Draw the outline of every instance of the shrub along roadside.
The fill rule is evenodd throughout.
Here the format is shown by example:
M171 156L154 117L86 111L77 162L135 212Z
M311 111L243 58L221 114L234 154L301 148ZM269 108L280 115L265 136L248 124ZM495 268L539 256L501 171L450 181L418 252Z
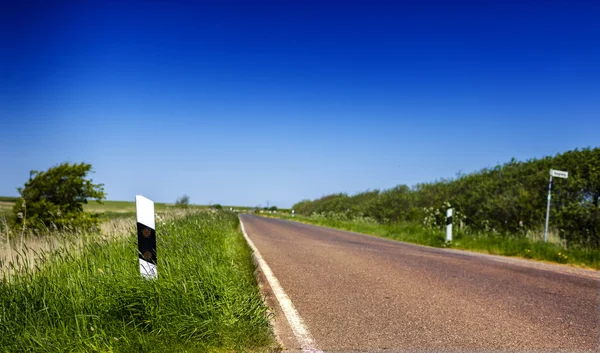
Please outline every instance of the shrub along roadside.
M569 151L554 156L520 162L514 159L507 163L468 174L459 174L454 178L419 184L412 187L400 185L388 190L373 190L351 195L343 193L324 196L315 200L304 200L292 206L298 215L331 214L344 216L348 221L358 217L367 217L379 223L415 222L442 228L445 224L445 213L447 208L454 207L454 217L456 225L477 233L504 235L508 237L528 235L536 233L540 234L545 221L550 168L569 171L568 179L555 178L552 193L552 205L550 211L550 231L557 234L567 246L579 246L600 250L600 147Z
M13 215L12 224L34 229L53 229L62 230L68 228L91 229L98 226L100 221L96 215L84 211L83 205L88 203L88 200L95 200L100 203L107 196L104 192L103 184L94 184L88 176L92 171L92 166L86 163L72 164L67 162L50 168L46 171L30 171L30 178L23 187L18 189L21 196L15 203L13 207Z
M238 228L239 221L234 214L223 212L205 212L163 224L157 224L158 280L143 280L139 274L136 239L132 228L129 239L121 241L96 241L92 238L79 254L58 250L46 255L35 271L25 269L2 279L0 284L0 346L6 352L37 351L160 352L197 351L265 351L270 349L273 343L267 310L262 301L253 272L255 268L248 248Z
M435 247L443 247L473 251L506 256L512 256L591 268L600 269L600 251L587 248L572 247L568 249L556 244L533 241L525 237L509 237L501 235L478 233L466 233L462 231L454 231L452 243L445 243L445 232L441 230L431 230L420 224L407 222L382 224L361 220L345 220L314 216L309 217L303 216L292 217L284 214L272 214L263 216L291 220L303 223L318 225L392 239L400 241Z

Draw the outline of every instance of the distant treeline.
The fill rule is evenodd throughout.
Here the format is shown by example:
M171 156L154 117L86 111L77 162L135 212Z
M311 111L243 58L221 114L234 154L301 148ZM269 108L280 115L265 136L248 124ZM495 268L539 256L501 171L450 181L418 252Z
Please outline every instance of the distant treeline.
M460 174L455 178L420 184L413 187L400 185L392 189L367 191L351 196L343 193L329 195L313 201L305 200L292 206L298 214L305 215L321 214L350 219L365 218L381 223L400 222L419 222L432 227L442 227L445 223L445 210L451 206L455 213L455 224L467 232L489 232L514 236L524 236L528 234L543 232L548 190L549 172L551 168L570 172L567 180L554 178L550 223L550 229L558 234L569 246L578 245L595 248L600 248L600 148L587 148L567 152L554 156L520 162L515 160L470 174Z
M19 197L1 196L0 197L0 202L16 202L19 198Z

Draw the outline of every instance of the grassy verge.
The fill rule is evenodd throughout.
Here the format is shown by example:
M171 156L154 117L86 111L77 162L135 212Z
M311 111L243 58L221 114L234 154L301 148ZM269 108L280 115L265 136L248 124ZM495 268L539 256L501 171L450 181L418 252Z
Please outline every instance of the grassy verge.
M254 269L249 250L238 228L239 221L235 215L227 212L201 212L195 215L157 224L158 280L143 280L139 274L136 238L133 227L129 232L131 236L116 240L105 240L92 236L86 237L85 244L80 251L72 252L60 248L42 255L43 260L37 263L34 269L23 266L9 276L5 275L0 282L0 344L4 352L60 352L64 351L87 352L201 352L266 351L273 343L266 308L261 299L253 273ZM13 263L1 266L17 266Z
M567 249L557 244L545 243L528 239L524 237L515 237L485 234L470 234L455 230L453 237L453 242L449 244L445 242L445 232L440 230L429 230L418 224L411 223L391 224L382 224L357 221L338 220L321 217L292 216L284 214L262 214L265 216L291 220L361 233L412 243L436 247L445 247L508 256L512 256L565 264L596 269L600 269L600 250L585 249L576 247Z

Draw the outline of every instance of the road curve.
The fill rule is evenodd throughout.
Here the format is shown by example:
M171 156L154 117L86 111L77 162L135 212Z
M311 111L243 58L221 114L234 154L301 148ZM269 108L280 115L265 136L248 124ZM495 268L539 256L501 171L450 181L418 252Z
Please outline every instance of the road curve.
M419 351L453 352L468 351L569 351L600 351L600 277L596 271L570 269L563 266L520 261L498 261L497 257L420 246L364 235L293 222L247 215L240 215L247 233L289 297L311 333L318 348L328 352L374 352ZM284 346L291 350L300 349L267 285L263 285L268 303L275 309L276 331Z

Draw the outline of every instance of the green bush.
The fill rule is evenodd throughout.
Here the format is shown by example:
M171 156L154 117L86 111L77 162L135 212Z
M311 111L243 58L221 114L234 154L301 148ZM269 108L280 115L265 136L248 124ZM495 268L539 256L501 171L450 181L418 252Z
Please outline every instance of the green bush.
M98 202L106 198L102 184L94 184L87 176L91 171L92 165L83 163L76 164L65 163L52 167L45 172L35 171L30 171L30 178L22 188L18 188L20 196L13 207L13 224L33 229L60 230L68 226L74 229L88 229L97 225L99 220L97 215L84 212L83 205L87 203L89 199L94 199Z
M176 206L182 208L187 208L189 205L189 196L185 195L183 195L183 196L177 199L175 203Z

